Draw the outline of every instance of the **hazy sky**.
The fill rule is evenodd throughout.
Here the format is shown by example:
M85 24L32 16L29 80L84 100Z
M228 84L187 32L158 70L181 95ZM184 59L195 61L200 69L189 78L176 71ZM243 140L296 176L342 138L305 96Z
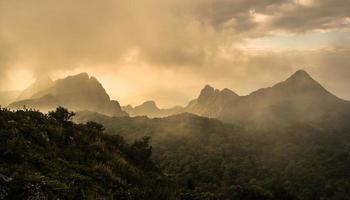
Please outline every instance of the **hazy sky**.
M36 77L47 74L54 78L59 78L67 75L85 71L99 79L113 99L117 99L123 104L138 104L149 99L156 100L161 107L187 103L189 99L194 98L206 83L219 88L227 87L242 95L247 94L258 88L269 86L286 78L297 69L303 68L328 89L340 97L350 100L350 0L58 0L0 0L0 90L22 89L29 85Z

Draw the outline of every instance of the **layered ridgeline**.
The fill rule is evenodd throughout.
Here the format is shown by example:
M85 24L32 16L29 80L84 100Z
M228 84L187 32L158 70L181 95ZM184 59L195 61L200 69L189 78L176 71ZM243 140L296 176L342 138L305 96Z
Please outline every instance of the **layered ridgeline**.
M237 124L225 124L215 119L211 119L187 113L180 114L167 117L150 119L146 117L109 117L97 113L81 112L74 119L80 122L84 122L92 120L104 124L107 132L111 134L116 133L123 135L128 141L132 141L136 138L146 135L152 137L151 144L153 148L153 158L161 167L162 171L178 185L178 190L186 191L183 199L257 199L286 200L293 199L298 200L321 199L349 199L350 175L349 171L350 165L349 147L350 141L350 125L348 121L334 129L333 123L326 123L321 127L305 123L291 124L287 126L276 126L262 129L249 123Z
M176 189L168 190L171 185L167 178L162 174L151 159L152 149L148 143L149 138L141 138L129 144L120 135L105 135L103 125L92 122L84 124L76 124L70 121L73 114L63 108L59 108L55 111L45 114L35 111L24 110L16 111L11 111L4 109L0 109L0 199L119 199L123 200L138 199L172 199L175 194Z
M24 107L38 109L45 112L54 109L59 106L63 106L75 111L80 110L86 110L93 111L112 116L127 116L126 112L122 111L118 102L111 100L103 87L96 78L90 76L86 73L82 73L74 76L69 76L63 79L60 79L53 82L48 78L40 79L21 93L18 98L18 101L12 103L7 107L14 109L21 109Z
M164 117L174 114L187 112L211 118L215 118L228 123L247 122L262 125L286 125L295 123L306 122L319 124L324 122L333 123L335 126L350 117L350 102L341 99L337 97L329 92L310 76L306 71L299 70L286 80L268 88L260 89L246 96L240 96L231 90L226 88L222 90L215 89L211 86L207 85L202 89L198 98L194 99L185 107L176 107L173 109L159 109L154 102L147 102L134 108L128 106L123 109L128 112L133 116Z
M350 102L340 99L329 92L316 81L312 79L310 75L304 71L299 70L286 80L275 85L269 88L264 88L256 91L246 96L239 96L227 89L220 91L207 86L202 90L200 96L189 104L184 110L193 113L203 116L211 117L219 119L225 122L252 122L260 124L286 124L302 122L318 123L326 121L339 124L339 120L346 119L350 116Z
M154 101L147 101L140 105L133 107L129 105L121 108L117 101L111 101L108 95L102 86L94 77L90 77L85 73L74 76L70 76L53 82L47 77L39 80L25 90L17 97L17 101L9 105L10 108L23 108L23 107L39 109L43 111L51 110L58 106L63 106L76 111L86 110L90 111L97 112L111 116L124 116L128 115L133 116L164 117L186 112L212 118L216 118L224 122L232 123L243 122L253 122L259 125L275 124L282 125L287 125L293 123L307 122L312 123L320 123L327 122L332 123L336 126L340 121L349 117L350 111L350 102L338 98L329 92L313 79L305 71L299 70L286 80L271 87L258 90L246 96L240 96L231 90L226 88L222 90L215 89L208 85L204 87L197 98L193 100L185 107L176 106L172 108L166 109L159 108ZM6 98L2 95L7 102L14 97L14 93Z
M123 105L122 109L127 112L130 116L146 116L151 118L160 117L164 117L176 114L178 114L184 111L182 107L178 106L172 107L174 108L163 109L159 108L154 101L147 101L142 104L134 107L130 106L132 105L124 106Z

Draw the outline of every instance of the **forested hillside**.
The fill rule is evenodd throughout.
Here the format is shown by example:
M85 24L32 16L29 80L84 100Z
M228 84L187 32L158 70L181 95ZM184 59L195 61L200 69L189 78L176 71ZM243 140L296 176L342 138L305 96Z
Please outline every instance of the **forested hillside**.
M153 159L160 164L162 170L167 175L181 188L190 191L188 199L308 199L349 199L350 183L350 126L346 123L342 124L341 128L334 129L332 124L295 124L288 126L264 127L250 126L246 124L224 124L217 120L201 117L191 114L182 114L164 118L148 119L147 117L123 118L112 118L94 113L78 113L76 120L84 121L93 119L105 125L109 133L117 132L131 141L145 135L152 137L152 145L154 150Z
M120 135L108 135L104 134L102 125L92 122L84 124L75 124L69 120L74 114L61 107L55 111L45 114L30 110L20 111L11 111L4 109L0 109L0 199L129 199L172 199L175 193L175 189L170 189L171 185L167 179L160 171L151 159L152 149L148 144L149 138L140 138L130 144L126 143Z
M262 200L298 199L302 200L317 199L349 199L350 183L350 125L344 124L336 129L331 125L316 126L311 124L294 124L288 127L260 127L243 124L225 124L217 120L185 113L164 118L150 119L146 117L110 117L96 113L86 112L79 113L73 118L81 124L70 121L75 114L61 107L47 114L31 110L19 111L0 110L0 199L172 199L191 200L214 199L221 200L250 199Z

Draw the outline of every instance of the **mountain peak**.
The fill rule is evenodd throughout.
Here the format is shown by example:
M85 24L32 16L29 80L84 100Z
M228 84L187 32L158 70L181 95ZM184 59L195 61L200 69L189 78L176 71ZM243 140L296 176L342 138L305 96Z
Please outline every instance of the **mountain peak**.
M312 78L306 71L302 70L299 70L297 71L285 81L284 80L284 84L285 84L296 87L301 88L310 87L314 88L316 87L320 88L321 87L319 83Z
M234 96L240 96L231 90L227 88L225 88L221 90L220 93L225 96L227 97Z
M205 100L212 96L214 95L212 94L214 94L216 90L211 86L209 85L204 85L206 86L202 89L198 98L199 101Z
M153 101L146 101L141 105L139 105L144 107L147 108L153 108L158 109L158 108L155 102Z
M201 93L210 93L214 92L215 89L211 86L207 84L208 85L204 85L206 86L201 90Z
M65 79L70 79L85 80L89 80L90 78L88 73L84 72L82 73L77 74L75 75L69 76Z
M296 71L292 76L291 75L289 79L292 80L310 80L314 81L310 75L304 70L300 70Z
M106 92L102 85L95 77L91 76L91 77L86 73L82 73L75 75L73 75L54 81L51 87L46 87L50 84L44 84L45 87L42 90L41 86L25 103L31 106L29 108L42 109L46 109L48 108L53 109L58 106L64 106L70 109L75 110L87 110L99 112L107 115L114 116L126 116L127 114L121 110L119 102L115 101L111 101L109 96ZM22 106L23 102L18 101L12 105L15 109L18 105ZM55 100L54 101L45 97L50 94Z
M84 72L80 73L72 76L81 77L86 77L84 78L88 77L89 79L89 74L87 72Z

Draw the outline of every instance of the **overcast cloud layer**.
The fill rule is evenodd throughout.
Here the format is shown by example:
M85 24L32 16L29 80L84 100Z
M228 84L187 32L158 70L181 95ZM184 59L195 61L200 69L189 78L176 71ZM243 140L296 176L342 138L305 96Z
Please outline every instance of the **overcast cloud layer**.
M336 94L344 98L350 99L349 85L350 63L350 5L349 0L186 0L74 0L0 0L0 79L0 89L15 89L29 84L32 78L46 73L54 77L84 71L88 72L100 79L112 96L124 103L138 103L148 99L155 99L162 105L183 104L195 95L203 84L209 83L219 87L229 87L241 94L245 94L262 86L267 86L286 77L296 69L304 68Z

